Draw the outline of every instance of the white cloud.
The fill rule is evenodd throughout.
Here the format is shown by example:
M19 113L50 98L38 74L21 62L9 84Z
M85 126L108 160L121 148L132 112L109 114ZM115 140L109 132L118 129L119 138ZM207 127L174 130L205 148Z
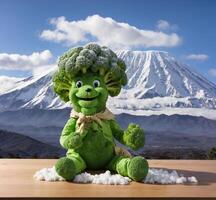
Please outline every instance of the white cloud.
M187 55L186 58L186 59L190 60L203 61L207 60L209 57L208 55L204 54L189 54L191 55Z
M98 15L93 15L88 17L84 20L73 21L69 21L64 17L54 18L50 20L50 24L54 25L54 30L43 30L40 36L42 39L59 43L63 42L70 46L85 42L95 41L103 45L109 46L116 49L129 49L135 47L171 47L179 45L181 42L181 38L175 33L167 34L161 31L156 31L144 29L139 29L126 23L118 22L109 17L105 18Z
M54 64L45 65L35 68L32 69L32 72L33 76L39 76L37 75L47 74L49 72L54 71L58 69L57 64L58 63L52 63Z
M215 77L216 77L216 68L213 68L209 70L209 74Z
M51 52L49 50L45 50L41 52L35 52L30 55L11 54L4 53L0 53L0 69L11 70L20 70L24 71L27 70L31 70L37 67L48 64L52 56Z
M0 76L0 86L1 84L0 90L0 94L2 94L2 93L10 91L10 90L15 88L17 86L17 82L23 79L23 78L12 77L4 76Z
M172 26L168 21L164 20L158 20L157 25L156 26L158 30L162 30L166 31L165 30L175 31L179 28L178 27L176 24L172 24Z

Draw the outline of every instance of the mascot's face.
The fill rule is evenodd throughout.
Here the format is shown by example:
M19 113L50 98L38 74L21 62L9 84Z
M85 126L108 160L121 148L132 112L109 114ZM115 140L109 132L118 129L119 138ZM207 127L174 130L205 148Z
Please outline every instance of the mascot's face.
M104 82L104 81L103 77L97 74L89 73L84 73L86 74L80 73L82 74L78 75L73 79L71 88L69 94L70 101L74 108L77 112L81 112L85 115L92 115L99 112L104 110L106 107L106 103L108 96L108 91Z

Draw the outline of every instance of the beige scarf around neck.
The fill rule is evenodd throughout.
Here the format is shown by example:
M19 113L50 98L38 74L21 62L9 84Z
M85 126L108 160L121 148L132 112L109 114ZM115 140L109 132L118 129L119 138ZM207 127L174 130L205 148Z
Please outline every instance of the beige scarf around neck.
M105 111L97 113L93 115L85 115L82 113L81 112L77 112L73 109L70 115L70 117L76 118L78 119L77 121L78 131L82 133L85 128L87 123L91 121L95 121L96 122L100 125L101 125L101 120L109 120L114 119L114 117L113 113L106 108Z

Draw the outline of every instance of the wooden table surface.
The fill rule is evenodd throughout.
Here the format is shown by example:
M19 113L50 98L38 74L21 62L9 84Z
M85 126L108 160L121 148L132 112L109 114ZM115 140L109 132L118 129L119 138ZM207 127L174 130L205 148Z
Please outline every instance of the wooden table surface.
M52 182L38 181L33 178L35 172L43 168L53 166L56 160L38 159L0 159L0 197L216 197L216 161L192 160L149 160L150 168L165 168L175 170L187 176L196 176L199 182L197 185L166 185L148 184L132 182L130 185L120 185L116 186L110 185L80 184L65 182Z

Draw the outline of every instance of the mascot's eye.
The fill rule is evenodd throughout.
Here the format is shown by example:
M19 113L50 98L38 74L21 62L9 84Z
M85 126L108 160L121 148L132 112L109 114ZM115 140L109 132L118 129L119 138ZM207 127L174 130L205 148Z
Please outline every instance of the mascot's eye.
M94 80L93 85L95 88L100 86L100 81L98 80Z
M76 87L79 88L83 85L82 81L77 81L76 83Z

